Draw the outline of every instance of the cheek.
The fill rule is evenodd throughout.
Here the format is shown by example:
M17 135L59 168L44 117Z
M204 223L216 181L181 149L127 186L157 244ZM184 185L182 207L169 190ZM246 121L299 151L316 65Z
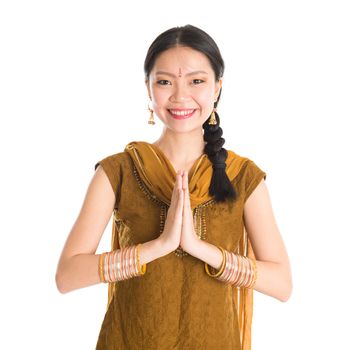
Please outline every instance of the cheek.
M154 89L153 92L153 102L154 106L160 108L166 104L169 98L169 93L166 92L166 91L159 89Z
M213 100L214 95L214 91L213 93L212 89L203 89L201 92L201 98L207 101L209 101Z
M197 100L197 104L200 106L201 112L203 117L208 116L209 116L212 111L214 107L214 101L212 104L211 102L213 99L211 95L208 95L207 98L202 98L204 99Z
M213 101L214 101L213 94L211 90L209 89L203 89L194 94L193 97L201 107L202 108L212 108L213 103L210 102Z

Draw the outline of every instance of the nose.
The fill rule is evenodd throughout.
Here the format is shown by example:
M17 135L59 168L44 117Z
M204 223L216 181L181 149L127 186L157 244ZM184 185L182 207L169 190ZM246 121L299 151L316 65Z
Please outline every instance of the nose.
M188 89L185 84L185 82L178 81L176 85L174 85L173 93L172 94L171 99L170 97L171 102L184 101L188 100L190 97Z

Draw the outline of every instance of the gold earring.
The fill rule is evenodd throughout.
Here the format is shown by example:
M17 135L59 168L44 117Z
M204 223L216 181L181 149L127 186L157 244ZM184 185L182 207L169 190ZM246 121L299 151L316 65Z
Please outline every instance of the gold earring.
M153 114L153 110L149 107L149 103L148 105L148 108L150 112L150 116L148 122L148 124L154 125L155 123Z
M214 113L216 110L216 108L214 108L211 114L208 124L211 125L216 125L217 123L215 116L215 113Z

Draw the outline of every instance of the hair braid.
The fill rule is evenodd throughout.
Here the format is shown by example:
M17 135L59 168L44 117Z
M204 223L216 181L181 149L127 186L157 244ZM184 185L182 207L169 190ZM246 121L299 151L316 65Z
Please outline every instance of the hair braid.
M218 202L223 202L226 198L235 199L236 197L236 193L226 173L226 161L228 154L226 149L222 147L226 140L222 137L223 131L220 125L220 119L218 113L214 111L217 124L212 126L208 123L210 118L207 119L203 125L204 133L204 140L206 143L204 150L212 164L213 168L213 173L209 189L209 194L215 197ZM213 106L216 108L217 101Z

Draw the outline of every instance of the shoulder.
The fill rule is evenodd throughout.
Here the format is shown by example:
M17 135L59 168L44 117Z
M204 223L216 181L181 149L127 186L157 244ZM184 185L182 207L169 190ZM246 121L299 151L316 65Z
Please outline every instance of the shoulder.
M232 161L232 162L236 163L236 167L238 168L237 174L241 174L242 175L247 173L256 171L261 170L259 167L259 162L255 161L254 161L250 158L246 156L243 156L232 150L227 150L228 154L228 159L229 157Z
M106 167L110 166L108 167L116 168L121 165L128 161L129 158L127 152L123 151L120 152L112 154L110 154L101 159L95 163L95 170L97 169L98 165L106 165Z
M236 163L236 171L235 182L239 184L241 189L244 193L245 201L264 178L266 181L266 173L263 169L265 168L259 162L250 158L246 156L243 156L231 150L228 150L229 156L231 157L232 161Z
M107 155L96 162L94 166L96 173L100 165L104 172L106 174L111 185L114 193L117 194L120 192L120 188L122 181L123 175L125 172L125 168L129 166L130 161L127 152L123 151L124 152L119 152L112 154Z

